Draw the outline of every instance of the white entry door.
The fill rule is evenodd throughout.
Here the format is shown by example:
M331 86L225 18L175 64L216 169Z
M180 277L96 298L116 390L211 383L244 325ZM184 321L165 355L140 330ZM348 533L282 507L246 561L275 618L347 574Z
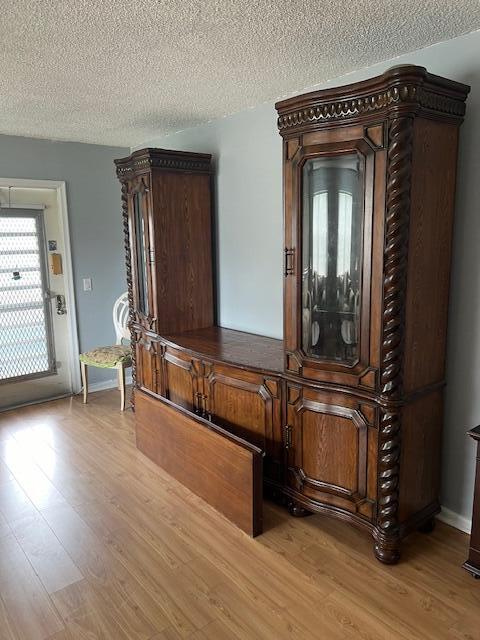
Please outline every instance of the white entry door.
M15 192L16 207L0 207L0 410L29 403L67 395L72 392L71 364L69 360L69 328L66 315L71 311L66 307L64 273L61 265L61 273L52 274L51 264L52 254L59 256L62 265L63 239L58 231L58 214L55 190L20 189ZM27 202L34 200L48 203L38 207L19 204L23 199Z

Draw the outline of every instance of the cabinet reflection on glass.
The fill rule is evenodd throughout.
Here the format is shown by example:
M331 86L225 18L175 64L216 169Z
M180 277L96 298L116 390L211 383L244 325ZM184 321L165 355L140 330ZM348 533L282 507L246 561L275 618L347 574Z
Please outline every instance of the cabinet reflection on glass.
M303 213L302 336L303 349L306 354L329 360L341 361L351 364L358 359L358 342L361 304L362 236L364 201L364 163L362 157L356 153L308 159L303 167Z
M136 192L133 198L133 210L135 234L135 254L136 278L138 290L137 293L138 299L137 303L138 309L147 317L149 312L148 304L147 281L147 267L146 252L145 229L145 225L142 206L142 193Z

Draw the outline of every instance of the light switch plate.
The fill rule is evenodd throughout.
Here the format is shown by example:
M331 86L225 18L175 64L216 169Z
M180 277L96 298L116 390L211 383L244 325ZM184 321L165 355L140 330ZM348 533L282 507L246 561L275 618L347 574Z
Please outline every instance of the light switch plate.
M91 291L92 289L92 282L91 278L84 278L83 281L83 290L86 291Z

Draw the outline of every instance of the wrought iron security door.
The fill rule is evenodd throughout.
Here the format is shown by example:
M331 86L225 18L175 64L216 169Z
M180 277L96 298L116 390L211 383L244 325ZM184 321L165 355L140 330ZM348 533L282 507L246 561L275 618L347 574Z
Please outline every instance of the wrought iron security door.
M55 366L50 301L47 276L43 211L0 209L0 383L39 377L55 373Z

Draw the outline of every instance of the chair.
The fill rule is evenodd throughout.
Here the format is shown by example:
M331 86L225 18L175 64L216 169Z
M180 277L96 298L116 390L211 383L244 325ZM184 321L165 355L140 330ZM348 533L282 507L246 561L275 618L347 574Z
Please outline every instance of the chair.
M88 379L87 366L103 368L117 369L118 373L118 385L121 395L121 411L125 411L125 369L132 365L131 352L130 345L126 345L122 344L122 340L126 340L130 341L130 332L127 325L129 313L128 296L127 291L116 300L113 309L113 320L116 336L116 344L111 346L102 347L98 347L90 351L80 354L80 360L83 390L83 403L86 404L88 396Z

